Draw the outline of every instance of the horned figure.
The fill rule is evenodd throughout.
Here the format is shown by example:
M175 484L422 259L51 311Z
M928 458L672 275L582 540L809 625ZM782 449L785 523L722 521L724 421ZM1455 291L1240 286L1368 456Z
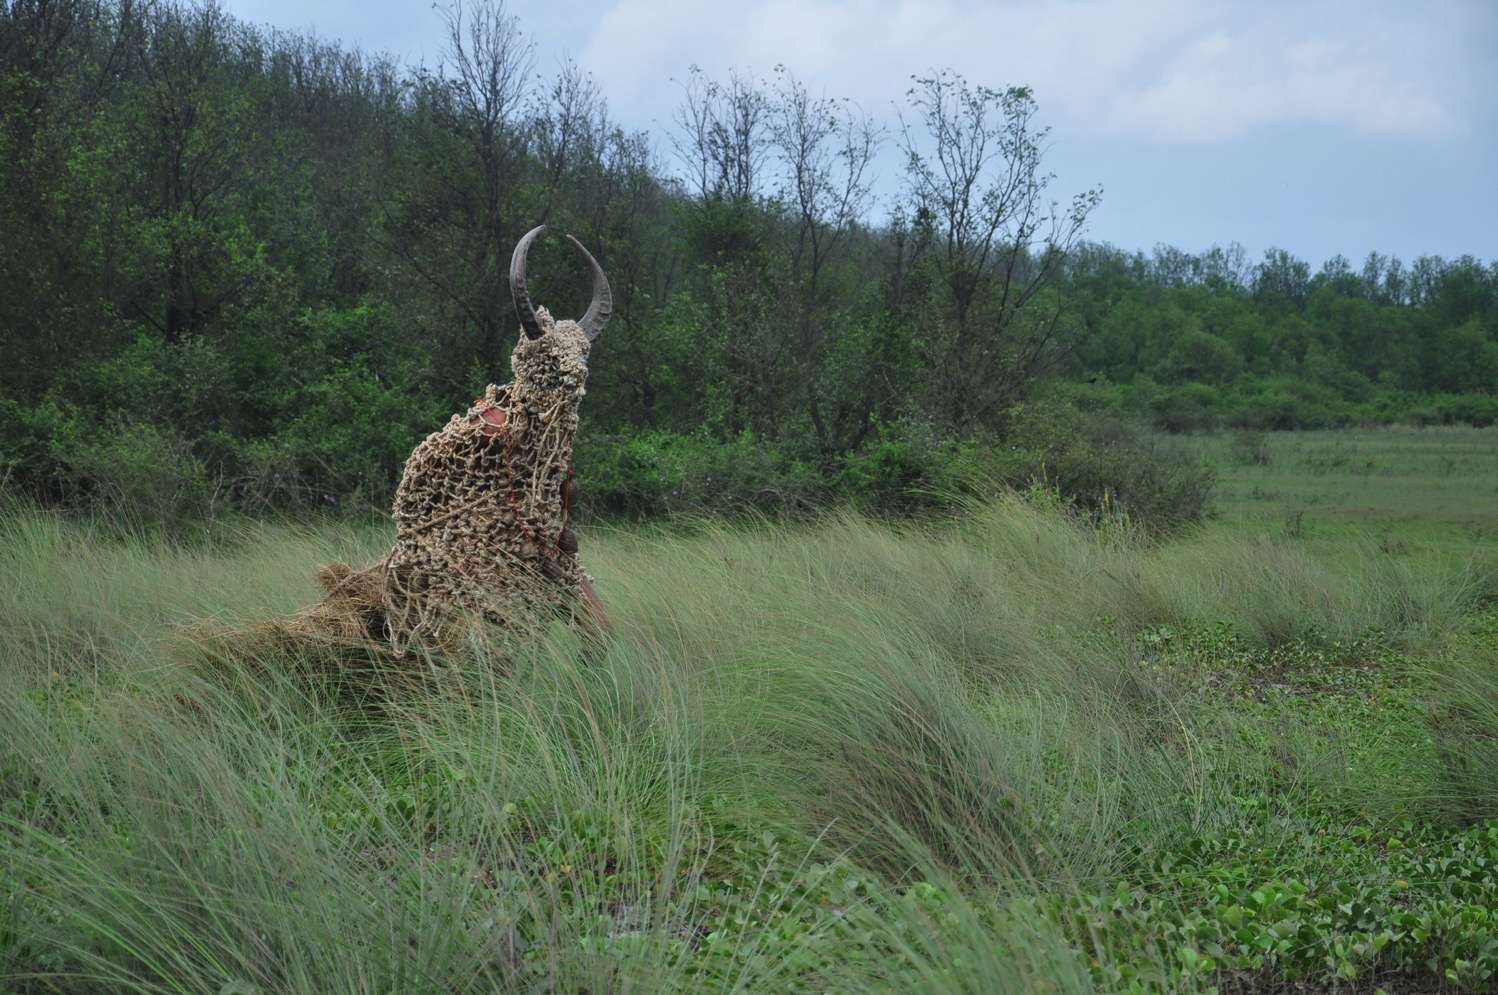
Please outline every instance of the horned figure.
M297 620L304 627L386 641L399 652L415 646L453 648L478 618L516 629L551 617L608 628L608 621L578 557L578 537L569 523L579 492L570 472L579 405L585 391L588 352L610 318L613 301L605 275L596 260L576 239L566 236L592 275L592 303L581 320L555 320L544 307L533 306L526 289L526 258L530 245L546 226L529 231L515 246L509 278L522 332L512 354L513 383L487 386L484 396L419 445L406 462L392 511L398 532L393 550L379 562L361 572L333 563L319 574L327 595Z

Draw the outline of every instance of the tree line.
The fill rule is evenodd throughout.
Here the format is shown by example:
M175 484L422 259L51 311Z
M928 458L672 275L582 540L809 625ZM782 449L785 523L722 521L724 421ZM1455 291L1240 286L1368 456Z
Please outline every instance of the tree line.
M1197 256L1158 246L1151 255L1089 245L1074 255L1070 275L1086 329L1072 358L1071 373L1106 385L1099 390L1117 403L1172 431L1230 427L1292 429L1395 422L1493 424L1498 412L1498 261L1487 265L1469 255L1451 260L1425 254L1407 266L1399 260L1373 251L1358 268L1339 254L1318 270L1278 248L1252 264L1240 246L1215 247Z
M1128 490L1115 421L1132 414L1173 430L1245 423L1279 427L1412 417L1491 422L1498 360L1498 268L1469 259L1330 261L1319 273L1277 249L1255 264L1236 246L1195 256L1162 247L1146 257L1083 239L1099 190L1058 196L1043 162L1047 135L1028 87L989 88L942 70L914 80L893 128L850 102L818 95L783 68L768 79L685 70L676 116L662 142L617 124L598 85L575 63L542 77L520 23L496 0L447 9L447 44L438 66L411 66L300 35L250 27L208 0L9 0L0 9L0 465L5 488L58 504L116 503L157 521L208 509L386 505L410 447L505 372L515 331L505 275L510 246L538 222L577 236L602 261L614 288L616 317L594 351L577 464L598 508L623 513L812 504L837 496L894 506L977 467L1002 474L1055 473L1061 451L1085 452L1073 491ZM559 243L542 241L531 255L532 297L563 313L586 304L588 286ZM882 146L901 153L906 181L894 204L875 203L870 166Z

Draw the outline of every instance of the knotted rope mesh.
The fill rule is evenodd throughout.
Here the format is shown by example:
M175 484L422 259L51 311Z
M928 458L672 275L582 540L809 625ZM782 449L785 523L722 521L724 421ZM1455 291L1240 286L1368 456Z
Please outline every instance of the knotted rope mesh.
M320 602L297 616L287 628L295 631L386 642L399 653L418 647L451 651L461 646L477 624L492 623L513 630L528 630L559 618L574 625L587 616L582 585L587 581L567 519L576 491L570 473L579 402L584 392L586 342L573 322L554 323L544 309L537 309L548 335L533 341L522 338L514 353L515 383L487 388L485 396L419 445L407 460L392 510L398 533L392 552L373 565L358 572L341 563L328 566L318 575L327 593Z

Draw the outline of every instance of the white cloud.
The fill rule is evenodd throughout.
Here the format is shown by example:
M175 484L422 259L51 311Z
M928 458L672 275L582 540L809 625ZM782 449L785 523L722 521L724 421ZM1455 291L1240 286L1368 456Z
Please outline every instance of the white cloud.
M1103 106L1114 128L1170 141L1218 141L1243 139L1262 127L1310 123L1338 127L1366 135L1424 137L1451 132L1461 126L1454 110L1443 101L1428 76L1404 64L1405 54L1370 32L1347 31L1332 37L1293 23L1262 21L1244 26L1219 25L1161 55L1160 69L1151 76L1143 64Z
M1101 137L1116 135L1189 143L1234 141L1269 126L1314 123L1374 136L1425 137L1460 130L1464 5L1454 0L1421 10L1404 3L1347 1L1238 3L1222 0L1005 0L981 4L944 0L748 0L742 3L706 5L685 0L620 0L605 14L579 58L616 102L675 100L661 86L695 62L717 77L734 68L764 73L783 63L811 86L854 99L881 115L906 92L911 76L936 68L954 68L976 84L1033 86L1047 118Z
M671 83L696 63L717 78L734 68L766 74L782 63L815 90L852 98L877 115L892 117L890 103L902 103L911 76L946 67L988 86L1031 85L1047 119L1072 139L1124 137L1180 143L1217 143L1244 139L1267 127L1306 124L1342 129L1352 135L1421 139L1470 131L1492 123L1498 82L1498 6L1491 0L1125 0L638 0L508 0L508 9L540 44L538 70L548 72L556 53L569 53L598 80L613 107L638 127L667 123L680 91ZM411 0L227 0L230 9L250 20L321 33L431 64L441 56L441 16L428 3Z

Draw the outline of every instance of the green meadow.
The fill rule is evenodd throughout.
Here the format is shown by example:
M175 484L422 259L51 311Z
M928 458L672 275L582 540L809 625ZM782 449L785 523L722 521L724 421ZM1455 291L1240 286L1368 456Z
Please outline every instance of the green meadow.
M1271 433L1257 432L1222 433L1203 442L1204 456L1221 468L1216 504L1220 518L1252 522L1260 526L1282 525L1290 533L1315 539L1360 534L1386 535L1393 544L1455 548L1491 546L1498 529L1498 429L1465 426L1391 427Z
M806 523L678 521L665 526L594 525L582 549L617 630L599 641L562 631L528 644L496 634L460 659L391 660L348 645L289 649L259 637L257 627L312 602L318 563L374 559L389 545L389 524L221 522L188 543L14 506L0 522L0 989L27 993L902 992L1492 991L1498 957L1498 437L1492 429L1392 429L1213 437L1202 444L1221 472L1215 519L1162 539L1120 517L1084 521L1042 491L965 501L923 521L887 522L836 512Z

